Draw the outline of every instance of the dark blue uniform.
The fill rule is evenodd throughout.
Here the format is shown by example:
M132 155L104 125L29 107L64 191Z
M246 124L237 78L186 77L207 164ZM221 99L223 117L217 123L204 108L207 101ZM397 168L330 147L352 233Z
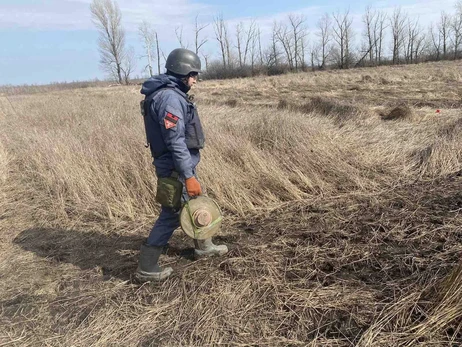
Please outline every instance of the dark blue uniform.
M176 173L180 181L184 183L185 179L196 176L196 167L200 160L200 151L203 147L205 140L200 120L195 106L188 98L187 93L190 89L179 79L169 75L161 75L152 77L144 82L140 92L146 96L145 103L145 123L147 138L154 161L157 177L169 177ZM147 240L148 245L155 246L162 246L166 245L174 230L180 226L179 217L179 211L162 206L161 212ZM187 194L183 189L183 199L187 199Z

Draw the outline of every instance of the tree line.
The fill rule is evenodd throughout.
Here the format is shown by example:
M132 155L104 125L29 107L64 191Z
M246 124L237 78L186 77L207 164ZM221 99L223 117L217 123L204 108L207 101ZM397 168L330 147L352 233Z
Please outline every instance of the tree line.
M342 69L389 64L407 64L429 61L455 59L462 59L462 0L458 0L450 13L442 11L437 22L425 25L397 6L391 14L368 6L362 16L362 29L359 33L353 29L353 17L349 10L326 13L319 18L313 28L309 28L306 16L298 14L289 14L285 20L273 23L271 33L265 33L268 38L262 43L262 32L256 20L252 20L247 23L241 22L231 27L221 15L216 16L212 23L200 23L197 15L193 27L188 38L193 41L191 45L185 38L182 25L175 28L175 35L180 47L191 49L205 61L205 78L217 78L241 77L264 74L268 75L317 69L337 68ZM135 70L136 60L133 48L127 48L124 29L121 22L122 15L116 0L93 0L90 6L93 21L99 32L100 65L108 74L120 83L128 83ZM161 72L161 60L165 60L165 54L162 50L157 32L149 22L143 20L138 29L139 37L143 45L143 57L146 61L145 69L150 76ZM214 41L219 58L213 57L202 48L210 40ZM210 26L214 29L212 37L206 37L204 29Z

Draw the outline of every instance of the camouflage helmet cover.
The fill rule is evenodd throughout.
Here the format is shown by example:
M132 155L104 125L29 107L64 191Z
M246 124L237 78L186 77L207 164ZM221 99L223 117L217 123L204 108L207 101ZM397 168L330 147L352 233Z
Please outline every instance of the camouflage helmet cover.
M199 56L193 52L189 50L183 48L179 48L174 50L168 55L165 67L167 70L172 72L178 75L186 76L191 73L197 73L201 72L201 62Z

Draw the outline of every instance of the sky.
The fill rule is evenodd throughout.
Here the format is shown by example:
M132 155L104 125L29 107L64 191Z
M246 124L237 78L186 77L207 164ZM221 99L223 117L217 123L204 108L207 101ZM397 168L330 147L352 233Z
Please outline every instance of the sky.
M167 55L169 51L179 46L175 33L175 28L183 28L183 39L189 43L189 48L193 47L193 28L196 16L200 24L210 24L201 32L209 39L202 52L214 59L219 59L219 50L213 29L214 18L221 14L228 25L231 35L235 34L233 30L239 22L248 23L254 19L262 31L263 45L270 32L274 21L286 21L288 14L305 15L308 30L314 31L318 19L325 13L343 12L348 9L354 20L353 25L357 37L361 37L362 27L361 18L367 6L390 13L399 6L413 18L418 18L421 25L426 28L433 22L438 22L442 10L452 14L456 0L394 0L386 1L292 0L276 1L260 0L116 0L121 10L123 26L126 32L126 43L135 53L136 66L135 75L141 76L145 75L146 61L143 57L143 48L138 32L139 23L146 20L158 33L162 51ZM108 77L99 65L98 32L91 19L90 5L93 0L0 0L0 85L43 84L55 82L65 82L101 79ZM307 39L315 40L315 36L312 32Z

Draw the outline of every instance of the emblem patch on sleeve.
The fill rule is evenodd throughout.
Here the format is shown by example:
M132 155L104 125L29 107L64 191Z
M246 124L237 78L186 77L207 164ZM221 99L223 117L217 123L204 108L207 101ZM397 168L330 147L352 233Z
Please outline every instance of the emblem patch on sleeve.
M164 119L164 124L166 129L170 129L176 127L177 123L179 118L176 116L168 112Z

